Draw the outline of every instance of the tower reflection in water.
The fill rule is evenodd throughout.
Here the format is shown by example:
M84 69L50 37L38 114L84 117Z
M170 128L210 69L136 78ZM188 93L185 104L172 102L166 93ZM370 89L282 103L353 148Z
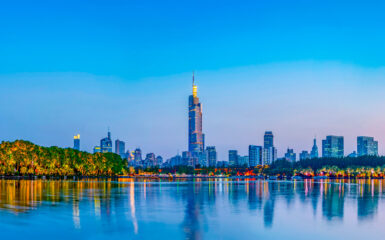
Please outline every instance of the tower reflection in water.
M178 227L186 239L202 239L203 233L214 227L210 224L225 211L230 217L246 211L260 218L265 228L272 228L274 224L274 216L277 209L277 204L284 205L289 209L297 203L304 207L309 206L313 215L322 214L322 219L329 221L342 221L344 217L345 207L348 201L354 204L358 221L371 221L378 213L378 206L383 195L385 185L383 180L323 180L319 182L308 180L301 182L282 182L274 181L214 179L206 181L199 180L189 181L180 180L174 181L135 181L131 179L122 179L118 181L70 181L22 180L18 181L10 180L0 180L0 213L8 212L17 215L28 213L39 213L40 210L54 208L66 212L72 212L73 229L80 229L87 227L87 221L83 223L82 218L92 219L93 222L99 222L102 230L113 232L124 232L136 235L141 234L141 224L145 226L150 217L154 217L155 221L160 222L180 220ZM171 217L163 216L169 213Z

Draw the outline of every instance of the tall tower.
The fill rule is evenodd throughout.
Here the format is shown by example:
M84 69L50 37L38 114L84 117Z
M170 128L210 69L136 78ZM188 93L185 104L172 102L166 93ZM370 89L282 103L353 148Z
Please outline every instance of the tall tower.
M78 150L80 150L80 134L76 135L74 137L74 145L73 149Z
M316 138L314 138L313 143L313 145L310 156L312 158L318 158L319 154L318 156L318 149L316 141Z
M195 85L194 72L193 74L192 91L192 95L189 96L189 120L188 141L188 145L189 143L188 149L192 154L196 153L200 153L204 151L204 135L202 132L202 109L200 101L199 103L199 99L197 96L197 86Z

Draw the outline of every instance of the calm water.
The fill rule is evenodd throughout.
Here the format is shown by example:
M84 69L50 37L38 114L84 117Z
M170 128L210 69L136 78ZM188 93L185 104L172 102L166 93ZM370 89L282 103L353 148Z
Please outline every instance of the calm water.
M42 239L207 239L240 239L244 238L257 239L348 239L381 238L385 233L385 182L380 180L303 182L292 182L228 180L163 182L155 181L134 182L127 178L118 182L110 181L24 181L0 180L0 232L3 239L19 239L23 238Z

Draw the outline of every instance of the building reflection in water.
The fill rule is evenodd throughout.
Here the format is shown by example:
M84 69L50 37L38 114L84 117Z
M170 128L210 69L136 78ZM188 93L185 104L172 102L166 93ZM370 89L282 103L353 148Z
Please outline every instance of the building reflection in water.
M128 231L135 235L139 233L143 211L140 207L154 207L167 199L170 203L170 208L179 203L182 207L181 229L186 239L202 239L205 231L213 227L209 221L224 211L228 211L235 216L246 209L251 214L261 220L265 229L274 227L274 216L277 212L276 205L285 204L288 209L295 207L295 203L300 203L301 207L309 206L314 216L320 215L321 219L328 221L343 221L345 208L353 203L357 208L357 221L367 221L373 219L378 213L378 206L382 200L385 185L383 180L322 180L318 182L310 180L294 182L290 181L284 182L271 181L228 179L215 179L204 181L197 179L192 182L187 182L180 180L164 183L149 181L136 182L132 179L125 179L120 182L112 181L68 181L22 180L18 181L10 180L0 180L0 211L6 211L17 215L55 206L72 206L72 219L74 228L83 229L88 221L81 221L83 214L92 214L92 218L103 223L99 226L107 231Z

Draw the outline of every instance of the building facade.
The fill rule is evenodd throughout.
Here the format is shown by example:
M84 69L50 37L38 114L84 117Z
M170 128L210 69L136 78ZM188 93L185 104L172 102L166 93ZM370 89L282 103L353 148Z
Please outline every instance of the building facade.
M313 142L313 146L310 154L310 158L318 158L319 156L318 149L316 141L316 138L314 138Z
M136 165L140 165L142 162L142 153L140 148L136 148L133 155L134 155L134 161Z
M192 153L193 155L204 151L204 135L202 132L202 107L198 97L197 96L197 86L195 85L194 74L193 76L192 93L193 94L189 96L189 115L188 113L189 118L189 122L188 127L189 125L188 134L188 151Z
M121 156L122 158L126 158L125 147L125 142L118 139L115 142L115 153Z
M263 165L262 164L263 148L260 146L250 145L249 148L249 166L251 167L255 167L259 165Z
M238 154L237 150L229 150L229 165L230 167L234 167L238 166Z
M362 136L358 136L360 137L357 137L357 156L378 156L378 141L375 141L373 137Z
M111 134L112 133L108 132L108 136L105 138L103 138L100 142L100 146L102 154L103 153L112 152L112 145Z
M206 149L207 154L208 162L209 167L215 167L217 162L217 154L215 146L208 146Z
M335 136L329 135L331 136L327 136L325 140L322 141L322 156L325 157L340 158L344 157L344 138L341 136Z
M74 145L73 149L80 151L80 134L76 135L74 137Z
M296 152L295 154L293 149L289 149L288 147L286 154L285 152L285 158L286 160L294 163L295 161L296 163Z
M299 155L299 159L302 160L310 159L311 157L311 153L310 155L308 151L302 151Z

